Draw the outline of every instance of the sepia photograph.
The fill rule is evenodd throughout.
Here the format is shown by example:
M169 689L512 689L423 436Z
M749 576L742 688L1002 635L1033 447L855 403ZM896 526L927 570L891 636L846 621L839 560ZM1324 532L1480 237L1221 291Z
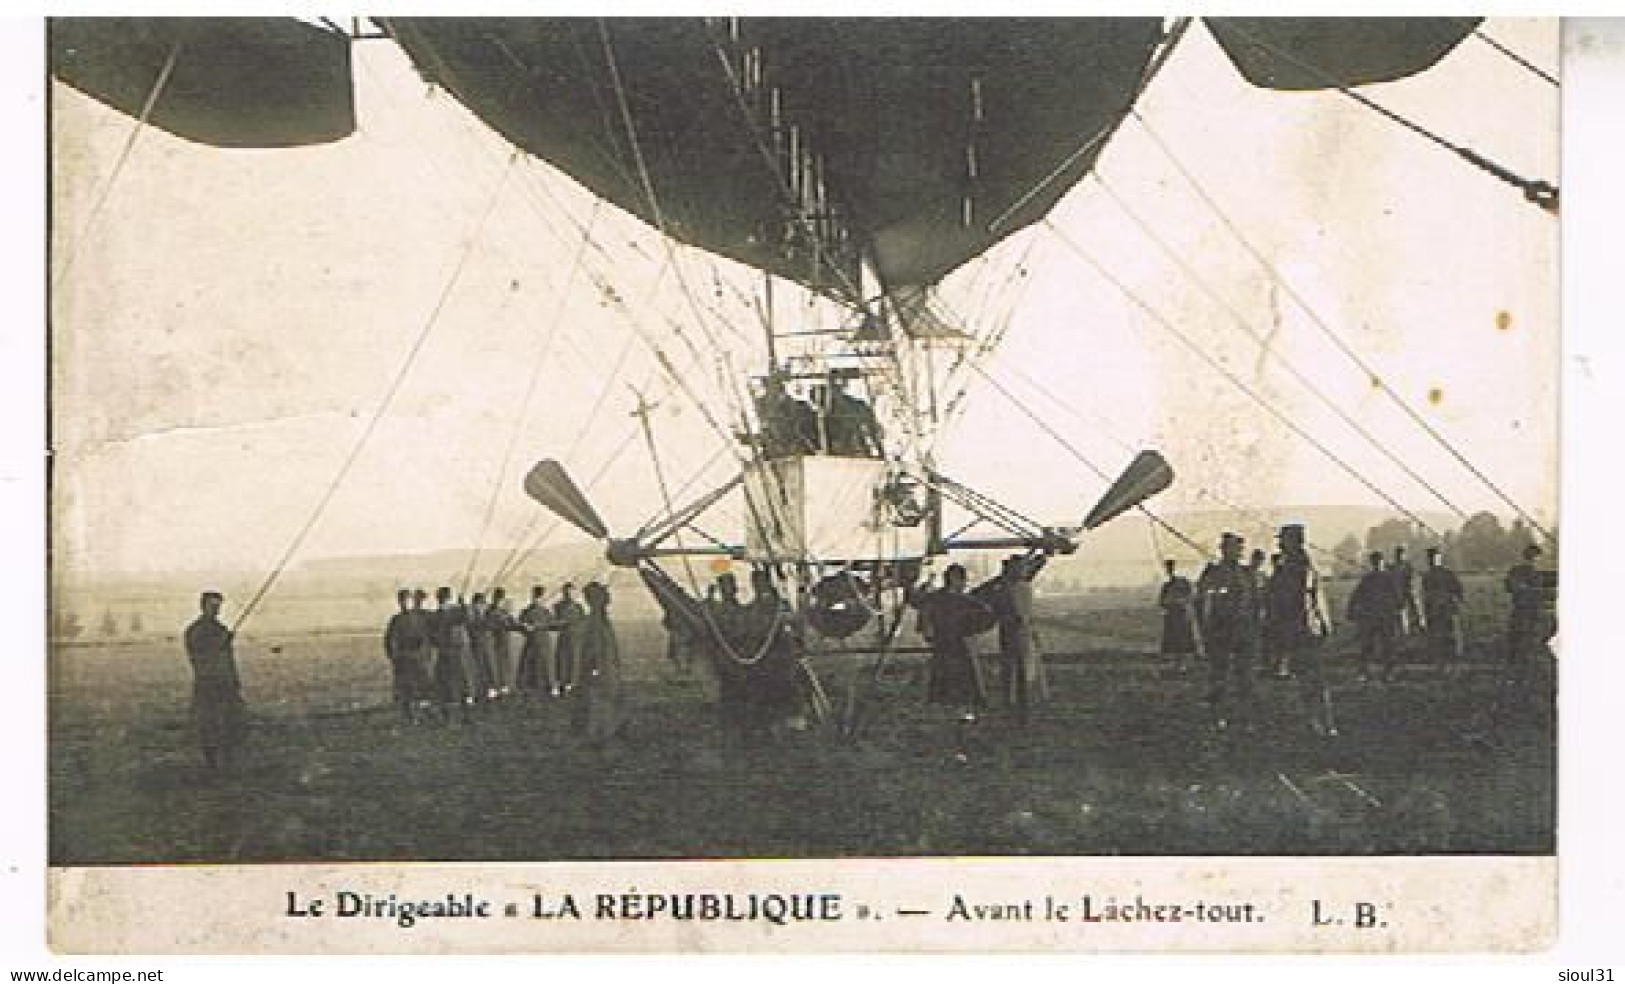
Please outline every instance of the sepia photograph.
M456 919L513 904L533 919L789 922L860 920L865 906L808 888L749 895L737 861L828 862L860 882L889 863L991 865L1017 885L1024 860L1186 859L1150 879L1266 859L1279 870L1395 872L1499 899L1507 876L1464 864L1522 864L1506 913L1438 946L1527 949L1551 940L1558 836L1560 33L1556 18L1137 17L239 18L68 17L48 21L49 642L46 762L53 933L94 950L81 878L241 872L432 863L688 863L680 880L713 896L605 875L611 895L470 889L415 900L335 874L307 893L278 881L266 918ZM1185 922L1199 950L1234 923L1244 946L1316 949L1254 894L1149 898L1133 888L979 899L951 890L886 911L951 934L957 922ZM1303 899L1305 930L1385 929L1395 898Z

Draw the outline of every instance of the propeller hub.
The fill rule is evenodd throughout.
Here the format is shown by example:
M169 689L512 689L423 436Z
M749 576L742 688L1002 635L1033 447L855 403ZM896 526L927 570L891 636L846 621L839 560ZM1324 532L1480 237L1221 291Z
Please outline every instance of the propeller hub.
M606 549L606 559L614 566L626 568L635 567L643 556L643 552L638 542L633 539L611 539Z

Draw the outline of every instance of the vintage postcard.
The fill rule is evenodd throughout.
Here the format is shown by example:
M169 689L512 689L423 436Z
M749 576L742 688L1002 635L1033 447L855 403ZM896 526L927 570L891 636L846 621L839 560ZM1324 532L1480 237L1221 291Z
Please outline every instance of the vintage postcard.
M989 951L1344 953L1535 952L1557 934L1557 716L1560 24L1553 18L59 18L48 23L50 396L49 939L59 953L371 953Z

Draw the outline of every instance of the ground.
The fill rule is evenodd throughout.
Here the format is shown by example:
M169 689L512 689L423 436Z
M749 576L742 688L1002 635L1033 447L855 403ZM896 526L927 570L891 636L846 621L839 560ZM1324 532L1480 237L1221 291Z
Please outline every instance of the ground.
M1315 737L1298 710L1293 682L1261 679L1253 727L1215 731L1205 708L1202 668L1180 676L1144 648L1155 613L1049 601L1044 609L1053 697L1024 728L995 710L971 725L924 703L923 662L910 655L889 661L855 741L810 729L747 748L717 727L709 679L674 673L654 623L622 624L630 709L620 737L594 746L570 733L568 709L553 701L494 707L473 726L402 726L388 705L388 673L376 635L338 634L243 642L239 658L255 722L249 755L232 775L205 772L185 726L189 670L172 640L60 647L51 656L49 856L54 864L314 860L510 860L821 856L1549 853L1555 840L1555 737L1549 672L1526 691L1504 688L1493 644L1483 643L1466 673L1455 678L1414 660L1393 684L1362 683L1347 656L1333 672L1341 735ZM846 674L870 665L849 661L824 667L833 697L844 696Z

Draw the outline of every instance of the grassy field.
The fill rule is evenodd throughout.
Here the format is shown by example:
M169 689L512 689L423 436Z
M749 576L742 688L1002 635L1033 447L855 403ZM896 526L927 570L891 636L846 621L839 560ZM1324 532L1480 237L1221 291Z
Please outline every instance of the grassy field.
M1415 661L1390 685L1362 684L1348 658L1333 670L1342 735L1315 738L1299 712L1293 682L1259 680L1253 728L1216 733L1208 726L1202 672L1176 675L1154 657L1155 613L1133 595L1046 599L1041 609L1054 695L1025 729L995 711L970 726L923 702L924 666L919 656L894 657L866 702L866 725L855 741L814 730L745 748L718 727L708 678L679 676L664 662L662 636L651 621L621 624L630 708L622 735L605 746L589 746L568 731L568 709L553 701L495 707L474 726L400 726L388 705L388 673L376 635L336 634L243 640L238 656L255 723L248 758L236 773L216 779L203 771L185 723L190 673L175 643L163 640L61 647L51 655L50 858L57 864L212 861L1006 855L1546 853L1554 847L1555 759L1551 674L1517 694L1500 685L1494 618L1475 618L1473 662L1459 678ZM822 664L826 683L837 696L865 661ZM1494 607L1493 585L1474 583L1474 603Z

